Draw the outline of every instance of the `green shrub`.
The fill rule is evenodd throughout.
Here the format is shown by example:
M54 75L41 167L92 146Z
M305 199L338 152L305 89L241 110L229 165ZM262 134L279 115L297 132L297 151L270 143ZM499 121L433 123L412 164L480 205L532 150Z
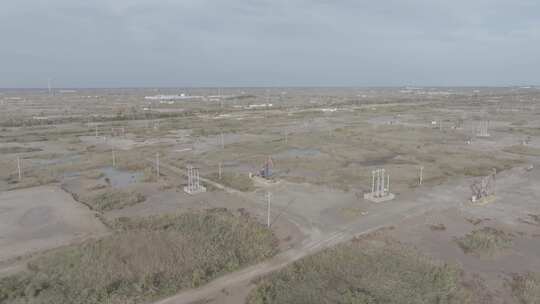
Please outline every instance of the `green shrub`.
M482 256L492 256L501 250L511 247L513 236L502 231L489 227L484 227L484 228L475 230L463 237L456 240L459 245L465 253L470 253Z

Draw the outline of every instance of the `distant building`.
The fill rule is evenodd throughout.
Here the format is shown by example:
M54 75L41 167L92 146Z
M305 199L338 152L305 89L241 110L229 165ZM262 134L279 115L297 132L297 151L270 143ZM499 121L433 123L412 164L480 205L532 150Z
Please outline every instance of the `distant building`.
M147 100L154 100L165 101L184 100L197 99L201 99L204 97L202 96L193 96L182 93L183 94L177 95L163 95L145 96L146 101Z

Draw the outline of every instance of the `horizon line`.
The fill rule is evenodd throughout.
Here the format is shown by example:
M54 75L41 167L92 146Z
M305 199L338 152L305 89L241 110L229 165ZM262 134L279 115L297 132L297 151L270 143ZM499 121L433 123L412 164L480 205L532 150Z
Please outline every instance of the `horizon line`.
M229 85L219 86L215 85L211 86L204 85L200 86L100 86L79 87L75 86L57 87L51 88L54 90L67 90L86 89L90 90L105 89L244 89L258 89L281 88L342 88L355 89L400 88L535 88L540 89L540 85L536 84L519 84L497 85L412 85L310 85L296 86L292 85L278 86L272 85L266 86L262 85L254 86L227 86ZM49 90L49 87L28 87L23 86L19 87L0 87L0 90Z

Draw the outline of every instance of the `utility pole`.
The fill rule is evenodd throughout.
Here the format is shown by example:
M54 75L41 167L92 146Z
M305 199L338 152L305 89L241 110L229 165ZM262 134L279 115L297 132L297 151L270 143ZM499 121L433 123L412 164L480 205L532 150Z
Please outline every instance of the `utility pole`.
M21 163L20 156L17 156L17 160L18 172L18 178L20 182L22 179L22 172Z
M266 192L267 211L267 226L269 229L271 224L270 221L270 206L271 194L270 192Z
M422 165L420 168L419 184L420 185L422 185L423 181L423 171L424 167Z
M49 96L50 96L54 95L52 93L52 83L51 78L48 78L48 90Z
M224 149L225 144L224 143L224 136L222 132L220 135L220 140L222 149Z
M160 166L159 153L160 152L156 153L156 170L157 178L159 181L160 173Z
M265 120L268 116L268 110L270 98L269 94L269 90L267 88L266 93L266 102L264 114L265 118Z
M376 172L374 169L372 172L372 189L371 193L374 194L375 192L375 180Z
M223 109L223 98L221 90L221 88L218 88L218 97L220 101L220 108Z
M194 189L193 176L193 168L192 166L188 166L187 171L188 169L188 185L187 187L189 191L188 193L192 193Z

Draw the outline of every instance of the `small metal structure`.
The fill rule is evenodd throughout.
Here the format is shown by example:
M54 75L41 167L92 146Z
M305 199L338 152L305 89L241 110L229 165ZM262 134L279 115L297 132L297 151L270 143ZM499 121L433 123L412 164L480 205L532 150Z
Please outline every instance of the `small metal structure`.
M475 135L478 137L490 137L489 130L490 121L478 121L475 127Z
M521 141L521 145L526 146L530 144L531 140L531 136L527 136L524 140Z
M20 157L21 156L17 156L17 160L18 174L18 180L21 181L22 181L22 163Z
M497 169L493 169L493 172L489 175L473 182L470 187L472 192L471 202L475 204L484 204L489 203L490 200L494 199L495 192L496 170Z
M270 228L271 224L270 219L271 215L270 211L271 199L271 194L270 192L266 192L265 199L266 199L267 207L267 227Z
M160 152L156 153L156 177L159 181L160 173L160 160L159 156L160 157L159 153Z
M116 153L114 149L112 149L112 164L113 168L116 168Z
M269 156L267 160L264 164L262 170L259 172L260 176L266 179L267 179L271 178L272 174L272 170L274 165L273 162L272 158Z
M124 127L120 127L116 128L115 127L111 128L111 135L112 137L119 136L125 136L125 129Z
M199 173L199 169L192 166L188 166L187 169L187 186L184 187L184 191L187 193L192 195L195 194L206 192L206 188L204 186L200 185Z
M50 78L48 78L48 94L49 96L53 96L54 95L54 91L52 85L52 79Z
M431 123L431 127L434 129L440 129L438 130L443 131L443 120L432 120Z
M372 171L372 182L371 193L364 193L364 199L377 203L391 200L395 198L394 194L390 193L390 175L386 173L385 169L378 169Z
M225 147L225 144L223 132L220 134L220 144L222 149L226 148Z

